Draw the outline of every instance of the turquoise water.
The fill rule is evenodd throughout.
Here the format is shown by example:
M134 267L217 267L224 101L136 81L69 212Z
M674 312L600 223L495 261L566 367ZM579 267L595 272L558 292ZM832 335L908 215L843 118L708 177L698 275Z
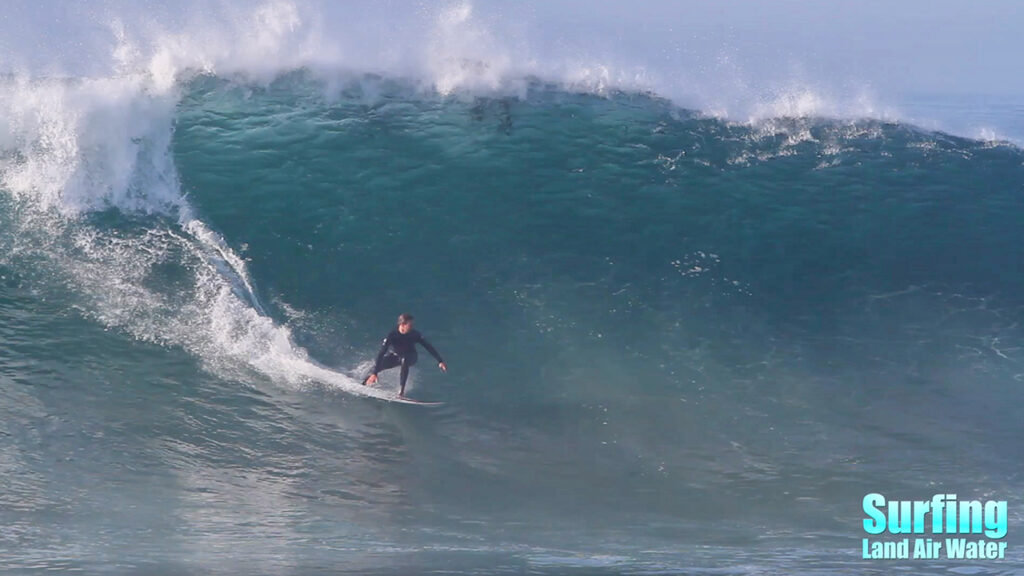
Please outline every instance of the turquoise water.
M580 573L888 573L892 565L860 561L861 497L872 491L918 499L938 492L1010 500L1009 572L1023 567L1014 527L1021 504L1022 248L1020 241L1024 153L1008 142L964 138L895 121L786 116L736 124L642 93L583 94L532 79L519 96L439 95L390 76L351 76L334 84L294 71L267 84L196 74L168 93L133 90L111 97L109 85L50 79L20 89L40 104L28 114L6 100L0 227L0 535L8 570L80 569L90 573ZM446 403L430 410L367 398L357 385L396 314L408 310L450 364L446 376L424 362L414 370L412 396ZM916 563L914 574L994 565Z

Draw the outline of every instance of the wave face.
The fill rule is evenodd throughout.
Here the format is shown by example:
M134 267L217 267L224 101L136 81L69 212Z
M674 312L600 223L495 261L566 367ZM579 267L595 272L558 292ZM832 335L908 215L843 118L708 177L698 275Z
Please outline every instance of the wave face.
M1019 239L1024 153L1010 145L959 138L894 122L782 115L740 124L687 110L647 93L609 91L599 97L527 77L516 95L446 94L394 76L348 74L330 82L307 70L284 74L267 83L199 72L168 86L136 79L5 79L2 92L0 231L0 447L2 537L16 568L283 573L428 571L636 573L731 570L744 573L859 571L860 499L868 492L996 494L1018 510L1020 487L1023 269ZM410 310L452 367L442 376L426 359L414 371L412 395L447 402L439 410L393 405L366 398L356 382L397 313Z

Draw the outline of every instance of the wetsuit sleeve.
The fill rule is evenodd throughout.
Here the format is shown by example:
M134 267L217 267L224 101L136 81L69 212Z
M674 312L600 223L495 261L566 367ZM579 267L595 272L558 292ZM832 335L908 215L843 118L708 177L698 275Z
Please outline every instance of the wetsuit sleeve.
M436 359L438 363L443 363L444 361L436 349L424 338L420 335L418 342Z
M387 336L383 339L381 347L377 355L372 373L372 374L377 375L380 370L383 359L388 349L389 343L389 337Z

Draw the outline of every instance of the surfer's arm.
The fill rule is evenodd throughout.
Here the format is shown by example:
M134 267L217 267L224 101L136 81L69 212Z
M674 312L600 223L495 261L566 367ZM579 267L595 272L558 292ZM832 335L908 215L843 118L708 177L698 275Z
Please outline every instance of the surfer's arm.
M418 341L436 360L440 364L444 364L444 361L436 349L424 338L421 335Z

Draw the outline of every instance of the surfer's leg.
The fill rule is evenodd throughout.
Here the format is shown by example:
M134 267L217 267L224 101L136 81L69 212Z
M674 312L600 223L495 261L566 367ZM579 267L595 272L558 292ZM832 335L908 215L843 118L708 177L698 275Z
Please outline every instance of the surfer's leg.
M389 354L385 355L381 362L380 371L382 371L393 368L400 365L402 361L400 357L390 352ZM366 385L369 378L373 373L372 372L363 380L362 384Z
M404 392L409 372L410 363L408 362L407 358L402 358L401 364L400 383L400 389L399 396L404 396Z
M399 396L404 396L404 392L409 372L410 367L415 364L418 358L416 353L414 351L413 353L401 358L400 389Z

